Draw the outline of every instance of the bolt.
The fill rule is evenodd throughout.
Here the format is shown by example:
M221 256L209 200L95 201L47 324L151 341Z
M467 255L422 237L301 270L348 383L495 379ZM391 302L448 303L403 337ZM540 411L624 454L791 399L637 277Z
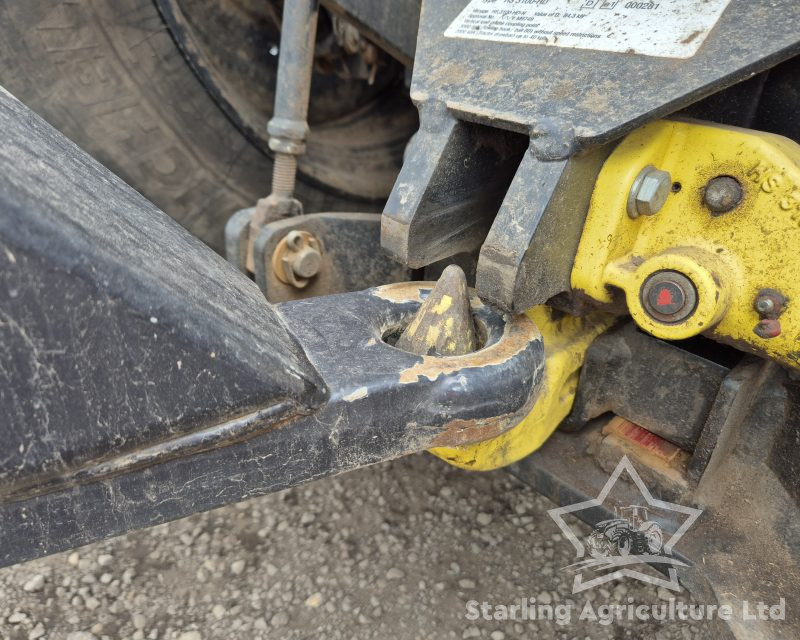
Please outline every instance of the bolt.
M657 169L652 165L647 165L635 179L628 197L627 210L630 217L634 219L642 215L655 215L664 205L672 189L672 180L669 172Z
M760 337L764 339L769 339L777 337L781 334L782 329L780 323L777 319L773 319L767 318L768 319L763 319L758 323L754 329L754 332Z
M645 311L652 319L665 324L674 324L684 321L694 313L697 305L697 292L695 286L689 278L680 272L669 270L662 270L651 274L644 282L640 291L640 300Z
M293 230L288 233L278 244L273 253L271 260L273 271L280 281L299 289L305 288L313 277L319 273L322 267L322 251L320 243L310 232L303 230Z
M280 197L291 198L295 188L297 169L297 159L294 155L283 153L276 153L273 166L272 185L272 193Z
M763 289L757 293L754 303L754 307L758 314L764 318L776 318L782 314L787 303L787 298L779 291L772 289Z
M775 307L775 303L772 299L768 297L759 298L756 303L756 309L759 313L763 315L767 315L773 312Z
M309 279L319 272L321 265L321 255L319 251L311 247L306 246L299 251L291 260L291 269L298 278L302 278Z
M715 216L721 214L731 211L741 203L744 195L744 190L738 180L730 176L718 176L708 181L703 193L703 199L705 204Z

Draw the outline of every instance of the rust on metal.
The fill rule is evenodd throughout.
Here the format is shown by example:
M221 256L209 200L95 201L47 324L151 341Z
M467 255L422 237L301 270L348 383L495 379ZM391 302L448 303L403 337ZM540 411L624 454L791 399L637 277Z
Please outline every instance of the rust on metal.
M754 329L755 334L764 339L771 339L780 336L782 332L782 328L779 320L772 318L764 318L758 322Z
M639 425L619 416L614 416L602 429L603 439L602 443L604 447L611 447L615 458L621 452L633 458L646 467L648 471L656 474L678 488L686 486L686 470L690 454L672 443L651 432Z
M448 448L472 445L499 437L519 424L521 416L529 415L540 394L531 395L523 408L512 413L483 419L474 419L470 420L458 419L450 421L442 432L436 436L432 443L431 448L447 447Z
M470 368L478 368L507 361L526 349L533 338L541 336L534 322L523 315L519 315L507 324L503 334L497 342L475 352L460 356L445 357L429 356L423 356L422 361L401 372L400 381L402 384L415 382L422 377L434 380L443 375Z
M759 291L754 302L754 308L762 318L778 318L785 310L788 300L785 295L776 289L764 288Z
M448 424L443 432L436 436L432 444L432 448L441 447L458 447L485 441L500 436L518 423L520 411L510 415L500 416L487 419L461 420L454 420Z
M306 287L311 279L318 273L321 266L322 250L321 244L315 236L306 230L292 230L278 244L271 258L272 268L279 281L299 289Z
M665 462L671 462L680 454L681 449L672 443L644 428L639 425L619 416L615 416L603 429L604 436L612 434L634 443Z

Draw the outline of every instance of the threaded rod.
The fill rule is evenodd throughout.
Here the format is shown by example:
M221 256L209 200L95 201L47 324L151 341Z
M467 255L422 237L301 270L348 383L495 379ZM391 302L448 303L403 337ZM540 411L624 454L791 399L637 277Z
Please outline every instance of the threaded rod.
M297 168L297 158L293 155L281 153L276 153L272 177L272 193L277 196L284 197L291 197L294 192Z

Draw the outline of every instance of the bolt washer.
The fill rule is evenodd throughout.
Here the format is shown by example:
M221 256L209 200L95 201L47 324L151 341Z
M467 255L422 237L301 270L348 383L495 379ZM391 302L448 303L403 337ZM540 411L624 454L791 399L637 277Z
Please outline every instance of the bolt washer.
M272 256L271 262L274 273L280 281L299 289L305 288L321 267L321 260L323 249L318 239L308 231L302 230L293 230L288 233L278 244ZM296 272L295 263L307 251L312 251L317 254L317 258L307 272L301 268L301 273Z

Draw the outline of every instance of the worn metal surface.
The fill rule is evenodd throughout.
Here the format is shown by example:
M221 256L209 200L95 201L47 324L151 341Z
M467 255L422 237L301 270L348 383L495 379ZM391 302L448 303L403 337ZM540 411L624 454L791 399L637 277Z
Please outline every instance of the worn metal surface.
M674 551L690 566L677 569L680 583L692 593L696 602L730 605L736 614L726 627L721 621L714 637L739 639L791 639L800 636L800 618L794 613L800 605L796 585L800 579L800 470L797 463L795 437L798 427L798 387L772 363L760 361L735 367L722 383L726 400L719 402L703 429L700 446L689 460L689 469L695 468L698 455L703 460L694 472L688 470L681 486L668 480L658 468L634 459L635 466L655 498L703 509L702 515L681 539ZM556 432L539 451L509 469L518 477L563 506L597 497L626 449L616 447L601 432L601 425L593 425L574 433ZM612 516L613 508L643 501L634 484L618 481L609 497L600 507L574 512L592 526ZM743 601L760 602L777 603L785 597L787 614L785 621L744 620L741 614ZM673 511L657 516L665 532L672 534L682 522Z
M470 305L465 274L458 265L450 265L444 271L433 289L409 324L398 339L396 345L400 349L421 355L464 355L478 349L478 339Z
M535 155L533 147L525 154L481 248L477 271L476 288L483 297L506 309L522 312L570 289L570 274L596 178L613 146L605 145L563 160L543 161Z
M380 227L380 214L344 213L320 213L293 217L266 225L256 240L255 251L257 265L255 279L270 301L276 302L351 291L355 291L384 284L409 280L411 273L408 269L379 251ZM281 241L292 231L303 231L311 234L320 242L321 260L319 272L308 281L305 287L298 289L282 281L273 268L273 256Z
M274 310L265 303L259 291L218 256L2 90L0 94L2 130L0 197L0 315L2 436L5 452L0 463L0 493L5 494L36 476L36 486L86 465L139 451L158 441L203 439L201 430L255 430L307 411L325 400L325 388ZM195 509L168 473L142 484L139 492L128 492L119 484L96 485L72 502L69 489L35 507L21 503L1 511L5 562L68 546L154 519L178 516ZM197 509L214 502L211 492L197 496ZM147 496L156 484L163 488Z
M720 386L736 360L735 352L722 361L715 361L689 350L693 345L686 348L653 338L637 330L635 324L626 322L596 339L587 352L571 413L561 425L562 429L574 430L580 428L588 421L609 412L622 416L687 449L693 449L719 392Z
M351 458L356 451L388 451L387 445L399 455L402 447L428 448L441 445L474 442L498 435L516 424L537 397L543 372L543 342L535 323L522 316L510 319L471 295L470 302L475 321L486 331L483 349L464 355L443 357L408 353L389 344L389 338L407 326L433 288L433 283L408 283L383 286L361 292L283 303L278 310L331 390L331 402L314 420L337 430L338 455ZM320 417L330 410L332 417Z
M398 260L413 268L419 268L441 259L480 247L516 171L527 144L525 137L457 120L450 113L436 105L424 104L420 112L420 130L410 142L402 169L384 209L381 237L382 247Z
M790 0L731 3L694 57L680 59L640 55L445 36L445 30L468 4L467 0L430 0L423 4L411 95L424 121L426 113L449 114L455 118L520 133L530 138L530 150L522 162L482 248L476 287L482 296L506 309L520 312L568 289L566 271L571 263L589 196L584 190L595 176L570 176L570 159L583 149L608 143L645 122L677 110L767 68L800 51L800 38L790 23L800 18L800 6ZM428 167L442 156L441 127L427 131L424 125L412 146L433 157L409 158L393 193L422 194L433 181ZM385 210L388 232L383 235L384 246L407 263L420 267L428 257L405 247L413 233L407 228L418 209L418 195L404 200L396 197ZM451 161L452 170L461 172L459 162ZM643 87L631 100L631 87ZM423 246L436 246L433 236ZM445 256L433 253L429 261ZM417 184L408 188L412 175Z
M529 413L511 429L498 437L467 446L435 448L430 452L451 464L468 470L483 471L504 467L527 456L542 446L569 413L577 390L579 375L588 349L596 338L614 324L616 318L610 314L597 312L581 317L572 316L543 305L530 310L526 313L536 324L542 333L545 347L545 373L541 392Z
M510 319L473 298L473 312L486 330L486 345L481 351L458 357L417 356L384 343L383 336L406 325L430 291L432 284L404 284L270 307L253 283L3 91L0 95L0 123L5 135L0 152L0 328L3 356L0 436L5 446L0 465L0 564L10 564L105 537L434 446L472 442L501 434L526 413L539 388L544 360L541 336L529 318Z
M322 4L334 13L345 16L351 21L372 40L406 66L411 67L414 59L422 0L393 0L389 2L376 2L372 0L322 0Z
M34 469L57 472L96 456L139 447L155 437L177 437L200 424L225 420L259 406L285 403L288 413L319 404L324 396L319 379L273 310L261 300L258 290L233 272L224 261L6 93L0 91L0 116L3 130L0 228L2 293L0 299L3 362L0 395L4 407L3 438L7 454L0 467L0 482L9 483Z
M614 292L623 291L628 310L641 329L663 339L685 339L699 334L778 361L790 367L800 367L800 351L795 337L800 333L800 315L791 300L800 299L800 261L794 248L800 241L800 144L773 134L698 122L658 121L629 134L613 151L598 178L571 277L572 287L600 303L615 303ZM632 219L626 214L628 191L642 167L652 164L670 172L676 184L658 214ZM646 303L651 277L661 272L673 272L690 283L685 289L687 306L676 315L655 313ZM726 214L710 210L704 196L710 183L722 176L733 177L743 190L742 200ZM766 288L778 290L788 301L780 317L762 317L752 304L760 292Z
M0 564L7 564L58 551L136 527L147 526L195 512L436 446L455 446L495 436L513 426L535 397L542 374L542 342L534 324L523 318L509 324L496 312L474 300L476 314L487 328L487 347L467 356L443 358L407 354L382 341L381 335L409 321L432 286L408 284L284 304L276 309L319 373L328 392L325 404L301 415L285 401L223 422L199 426L180 437L152 438L150 444L131 450L122 445L118 454L102 452L95 458L44 477L32 469L0 492L0 518L5 542L0 558ZM116 373L101 366L98 371L112 376ZM63 425L73 425L68 414ZM50 449L58 446L44 440Z
M761 0L730 3L711 33L693 57L682 59L567 48L444 37L445 30L467 4L467 0L427 0L423 3L411 96L416 103L435 101L448 106L459 117L531 135L538 156L551 159L568 157L579 147L607 142L646 122L667 114L775 64L800 51L800 40L795 25L800 18L800 6L793 0Z

